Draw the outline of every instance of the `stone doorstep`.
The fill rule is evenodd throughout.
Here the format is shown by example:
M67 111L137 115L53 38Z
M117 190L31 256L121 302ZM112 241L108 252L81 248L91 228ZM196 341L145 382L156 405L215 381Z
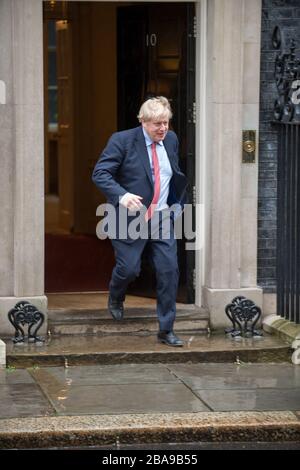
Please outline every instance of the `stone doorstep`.
M300 412L283 411L275 411L271 412L212 412L148 414L93 415L45 417L0 419L0 448L5 449L93 446L139 443L184 442L219 442L228 441L232 442L253 441L275 442L300 441Z
M180 338L184 339L184 346L180 348L169 347L158 342L156 335L156 325L154 332L145 330L145 323L141 332L121 333L117 329L122 322L112 322L109 326L113 325L115 331L108 334L73 334L51 335L46 338L44 343L26 343L14 345L10 338L6 340L7 365L22 367L41 365L68 365L103 364L178 362L234 362L238 360L244 362L290 362L291 352L290 345L278 338L267 334L262 338L245 338L239 341L229 338L224 335L212 334L198 334L194 331L180 333ZM189 329L191 324L186 320L182 322ZM125 328L130 327L130 322L124 322ZM191 325L195 328L195 321Z
M70 336L75 335L77 336L82 335L92 336L93 335L110 335L114 334L123 335L138 335L147 336L156 332L157 330L157 326L153 325L148 326L146 329L144 325L137 325L133 324L132 329L129 327L107 326L101 327L84 325L62 326L51 327L51 334L55 336L68 335ZM202 323L196 325L192 325L188 323L189 324L184 324L177 327L176 333L180 335L184 334L197 335L203 335L207 334L207 325Z
M96 320L83 322L81 323L77 321L65 323L61 322L49 322L48 329L52 335L88 335L111 334L137 334L146 335L156 333L158 328L157 321L153 319L152 321L132 321L117 322L113 320L109 321L109 320L99 322ZM186 320L176 320L176 333L195 334L207 334L208 330L208 320Z
M103 321L112 320L111 316L106 307L105 309L48 309L48 320L52 323L81 321L92 320ZM145 321L150 321L157 318L156 308L137 308L133 307L127 308L125 307L125 316L127 321L134 321L143 319ZM187 305L183 308L177 308L176 313L176 320L185 319L209 319L209 314L206 309L197 307L193 305Z
M48 352L19 352L11 351L7 353L7 365L21 368L25 367L44 366L57 366L90 365L95 364L108 365L139 363L199 363L203 362L234 363L238 360L242 363L254 363L264 362L275 363L290 362L291 353L289 347L284 346L280 347L256 349L248 348L249 349L236 348L232 350L221 350L215 349L207 350L203 350L195 348L185 349L164 346L158 350L149 348L149 350L131 350L107 351L75 352L71 350ZM80 336L78 336L78 342L80 342Z
M49 310L48 317L48 330L53 335L72 335L115 334L145 334L156 333L158 328L156 309L152 308L125 308L124 321L116 322L111 316L107 309L93 310L69 310L65 309L61 310ZM209 318L207 312L203 309L198 308L192 305L187 308L181 308L177 309L176 320L176 331L179 333L204 334L208 332L209 324Z

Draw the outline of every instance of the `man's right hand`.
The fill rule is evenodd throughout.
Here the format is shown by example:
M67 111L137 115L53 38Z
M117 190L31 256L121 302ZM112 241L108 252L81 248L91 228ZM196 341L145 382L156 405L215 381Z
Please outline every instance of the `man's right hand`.
M125 193L120 200L120 204L122 205L126 208L130 210L135 211L141 209L142 205L141 200L144 199L140 196L130 193Z

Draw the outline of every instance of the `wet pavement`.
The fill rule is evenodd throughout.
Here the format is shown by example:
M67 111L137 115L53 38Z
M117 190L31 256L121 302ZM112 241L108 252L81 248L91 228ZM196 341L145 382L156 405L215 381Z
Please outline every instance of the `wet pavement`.
M44 343L28 344L14 344L7 338L7 368L0 371L0 449L65 448L87 447L120 449L143 444L149 446L176 443L180 445L197 442L200 447L202 442L217 446L222 442L267 442L285 442L297 444L300 440L300 368L291 364L291 350L289 345L280 338L266 334L261 338L247 338L233 339L220 334L179 333L185 341L184 348L170 348L157 342L156 334L147 333L144 326L141 335L136 328L134 334L122 331L111 334L49 335ZM188 320L183 315L179 326ZM132 318L126 322L132 326ZM111 328L109 321L104 327Z
M157 413L187 413L237 411L300 411L300 368L289 363L275 364L245 364L241 365L212 363L198 364L132 364L79 366L67 367L37 367L25 369L9 369L0 371L0 418L49 416L107 415L136 413L140 414Z
M65 367L35 367L24 369L9 368L0 371L0 448L78 448L94 446L98 448L125 448L130 445L145 444L203 442L214 443L223 442L293 442L297 446L300 441L300 368L289 363L247 363L243 364L223 363L149 364L94 365Z

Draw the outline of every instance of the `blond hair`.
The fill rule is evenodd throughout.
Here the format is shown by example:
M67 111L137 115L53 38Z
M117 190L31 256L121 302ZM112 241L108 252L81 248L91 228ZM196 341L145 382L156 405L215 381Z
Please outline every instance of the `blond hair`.
M139 122L144 121L157 120L163 118L167 118L168 120L172 118L172 113L170 104L167 98L161 96L151 98L145 101L142 105L139 111L138 118Z

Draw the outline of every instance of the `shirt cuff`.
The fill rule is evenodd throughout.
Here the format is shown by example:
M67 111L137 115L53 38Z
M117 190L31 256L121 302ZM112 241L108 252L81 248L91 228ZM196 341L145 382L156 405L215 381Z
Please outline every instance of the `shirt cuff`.
M128 194L131 194L128 192L126 193L120 198L119 203L123 205L123 203Z

